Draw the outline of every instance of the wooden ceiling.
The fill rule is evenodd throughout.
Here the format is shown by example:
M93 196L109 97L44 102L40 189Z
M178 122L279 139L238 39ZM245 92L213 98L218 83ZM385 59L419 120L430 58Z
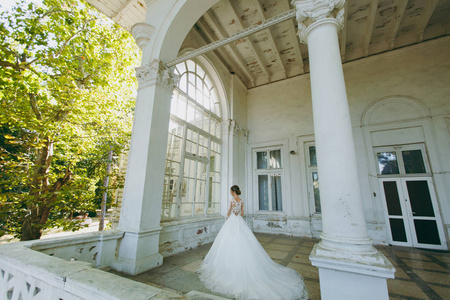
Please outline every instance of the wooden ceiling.
M450 0L347 0L345 7L345 28L340 34L340 46L343 63L376 54L411 45L450 34ZM293 18L283 22L215 50L216 55L222 60L229 70L239 76L249 89L254 87L296 76L309 72L308 55L307 46L299 43L297 35L297 21ZM264 20L278 15L292 8L291 0L221 0L198 20L191 32L196 38L206 44L226 37L252 25L259 24ZM87 0L106 15L129 31L135 23L145 21L145 0Z

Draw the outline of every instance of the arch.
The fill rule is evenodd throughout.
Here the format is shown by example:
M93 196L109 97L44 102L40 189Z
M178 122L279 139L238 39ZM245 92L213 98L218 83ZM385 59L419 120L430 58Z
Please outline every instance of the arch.
M166 63L176 58L183 42L188 33L200 17L215 4L219 0L188 0L176 1L172 0L172 7L168 0L155 0L148 4L147 11L146 22L156 28L155 32L151 38L152 42L143 52L142 62L149 62L153 59L159 59Z
M361 121L361 125L364 126L375 124L396 122L398 121L411 120L425 118L430 116L428 109L423 103L414 97L402 95L390 95L377 100L368 106L362 115Z
M204 56L204 54L192 59L192 60L198 63L205 71L216 88L216 91L220 100L220 103L222 115L222 120L228 120L230 115L230 110L229 100L222 77L221 78L220 73L215 66L210 60L209 58ZM190 51L195 50L195 48L187 47L179 51L179 55L182 55Z

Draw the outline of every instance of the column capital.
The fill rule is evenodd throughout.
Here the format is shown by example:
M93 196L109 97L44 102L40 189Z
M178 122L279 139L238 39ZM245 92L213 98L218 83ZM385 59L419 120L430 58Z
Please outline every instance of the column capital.
M143 51L145 47L150 39L154 31L154 27L149 24L145 23L137 23L131 28L131 33L140 49Z
M177 84L178 76L174 73L173 68L168 68L160 59L155 59L149 63L136 68L136 75L139 84L139 88L147 87L154 84L158 84L162 86L172 93L173 87Z
M296 8L296 17L298 24L298 34L300 41L305 44L307 43L307 36L311 29L323 23L334 23L341 29L343 28L344 20L344 5L346 0L294 0L290 3Z

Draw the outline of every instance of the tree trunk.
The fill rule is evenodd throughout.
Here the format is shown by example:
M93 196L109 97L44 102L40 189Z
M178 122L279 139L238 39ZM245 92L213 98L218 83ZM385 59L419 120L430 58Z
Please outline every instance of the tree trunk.
M57 200L57 196L56 192L60 191L63 186L69 182L73 173L72 172L69 166L66 170L64 177L60 178L50 187L46 184L44 182L48 182L48 178L43 179L43 186L45 187L45 190L41 190L38 192L34 193L36 197L34 201L34 207L29 209L29 214L25 217L24 222L22 226L22 232L21 241L31 240L38 239L42 236L42 231L48 219L51 212L53 203ZM42 197L42 195L46 195L46 198Z

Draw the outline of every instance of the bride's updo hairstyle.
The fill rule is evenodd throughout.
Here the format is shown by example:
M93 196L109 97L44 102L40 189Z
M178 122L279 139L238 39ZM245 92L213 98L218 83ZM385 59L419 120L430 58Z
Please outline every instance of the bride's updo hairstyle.
M231 191L235 192L238 196L239 195L241 194L241 190L240 189L237 185L233 185L231 188Z

